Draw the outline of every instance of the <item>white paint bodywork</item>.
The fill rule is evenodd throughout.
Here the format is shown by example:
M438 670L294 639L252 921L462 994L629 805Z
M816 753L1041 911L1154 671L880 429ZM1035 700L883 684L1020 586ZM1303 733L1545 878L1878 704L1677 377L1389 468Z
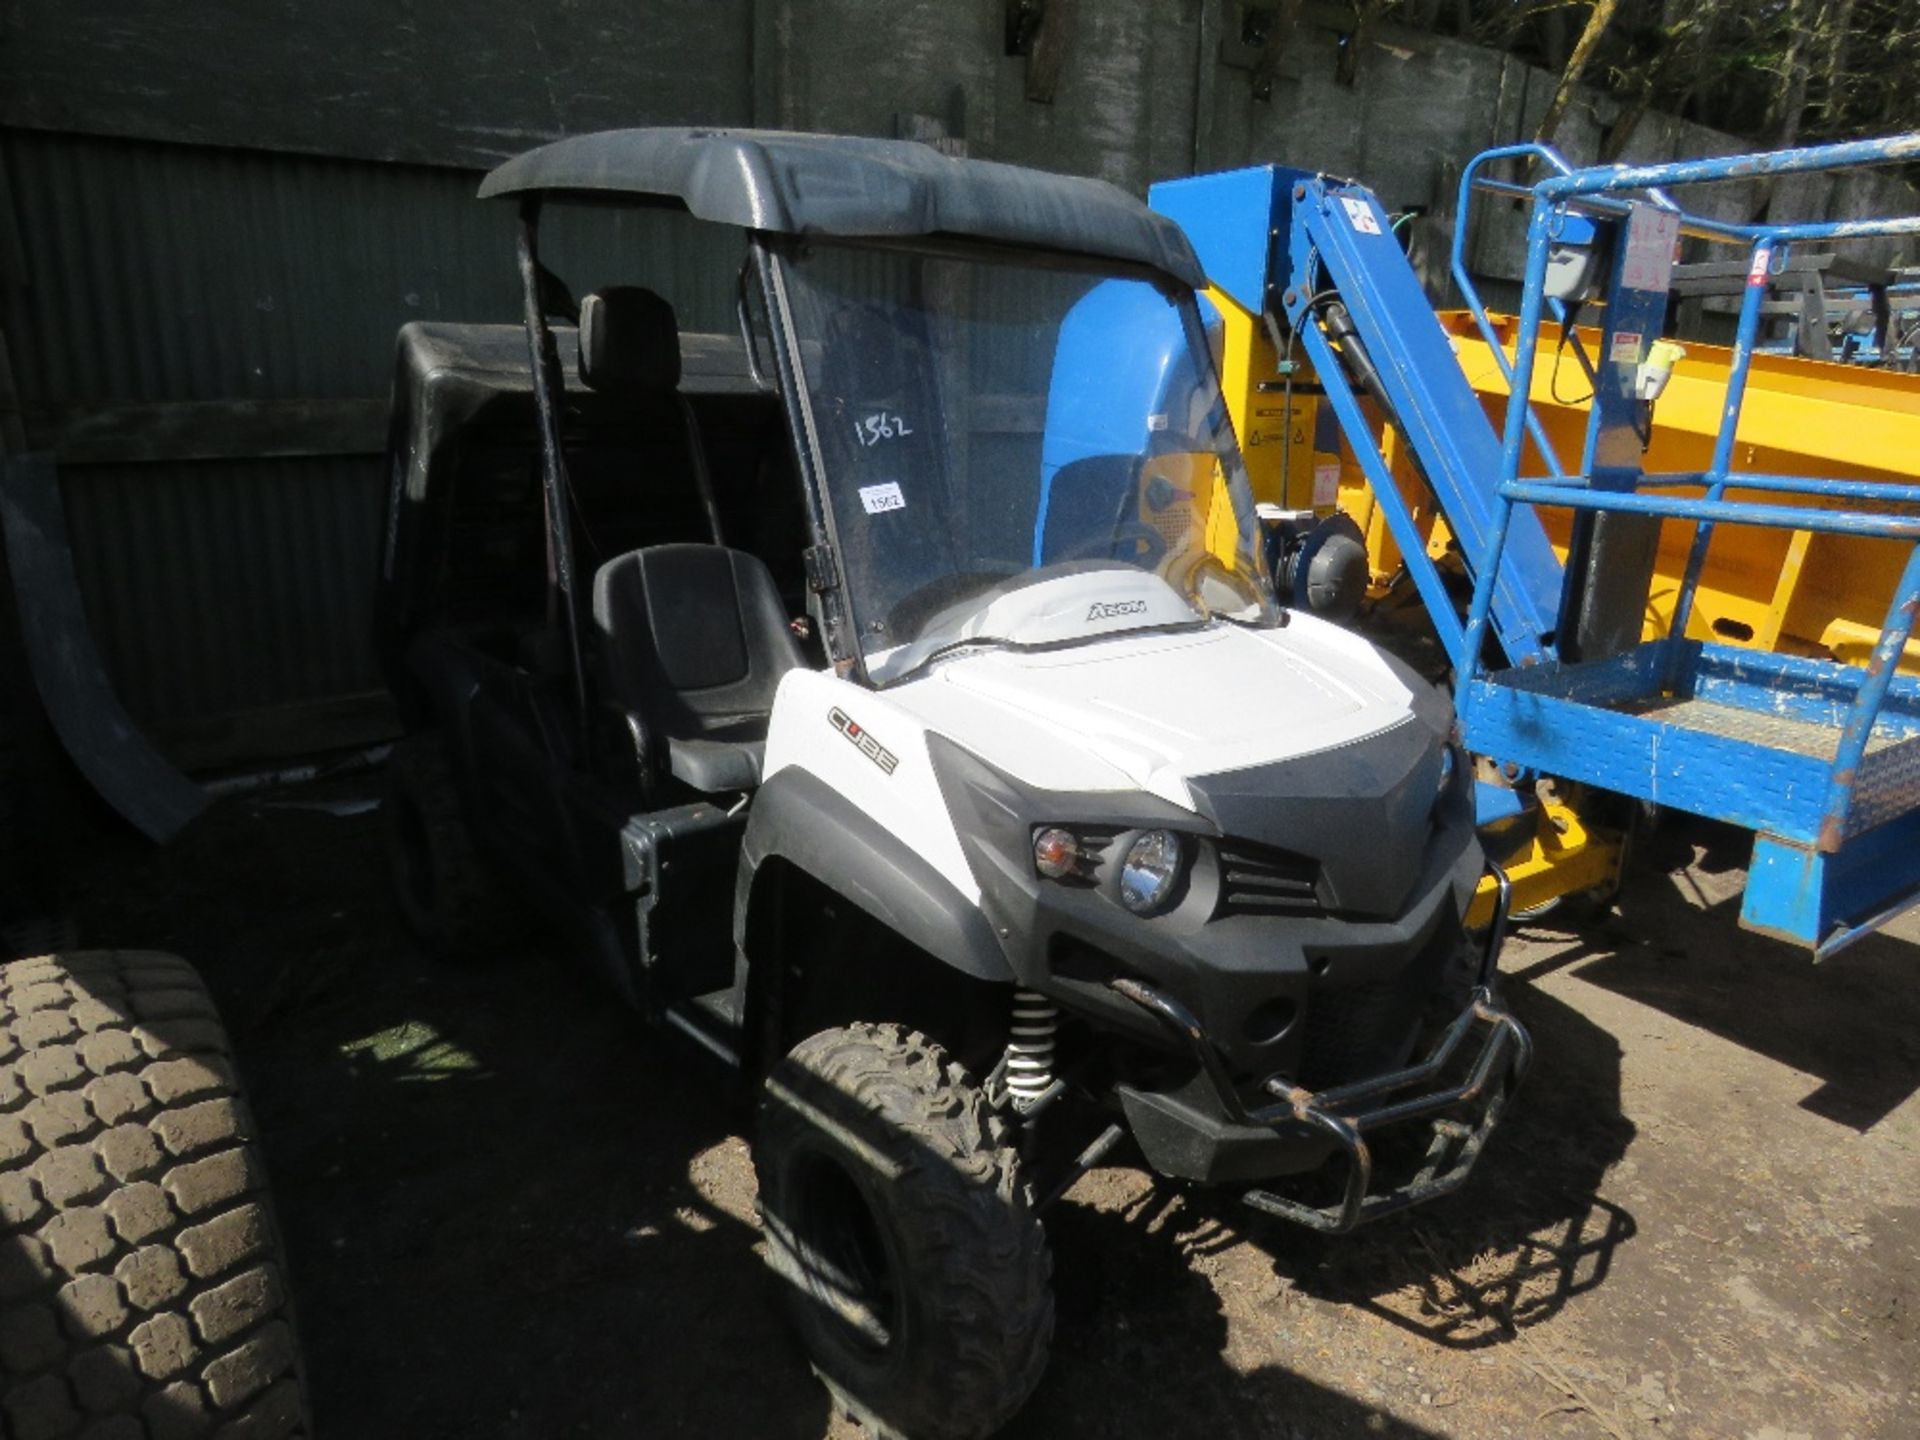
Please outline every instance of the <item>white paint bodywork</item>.
M1111 631L1077 644L1037 650L964 649L942 658L916 679L875 691L825 672L793 671L781 683L773 710L763 772L767 781L792 765L811 771L929 863L972 901L979 894L928 758L927 735L937 732L1008 774L1039 788L1079 791L1142 791L1191 810L1187 779L1324 753L1412 721L1414 696L1371 644L1337 626L1294 613L1285 627L1257 630L1222 621L1176 632ZM829 720L837 708L898 759L890 774ZM1082 614L1114 577L1103 574L1051 582L1083 587L1076 604ZM1044 623L1054 624L1073 607L1055 596Z
M1081 642L1095 636L1190 623L1197 618L1195 608L1158 574L1121 565L1092 571L1084 571L1021 586L972 608L962 601L958 623L943 625L938 615L927 621L923 640L868 657L869 674L881 684L915 666L936 646L991 636L1025 648Z
M931 727L895 702L906 689L881 693L824 672L795 670L783 678L776 694L763 765L763 784L793 765L809 771L875 820L888 833L924 859L971 901L978 901L979 890L963 854L928 756L926 738ZM837 708L898 759L890 774L836 728L830 718Z

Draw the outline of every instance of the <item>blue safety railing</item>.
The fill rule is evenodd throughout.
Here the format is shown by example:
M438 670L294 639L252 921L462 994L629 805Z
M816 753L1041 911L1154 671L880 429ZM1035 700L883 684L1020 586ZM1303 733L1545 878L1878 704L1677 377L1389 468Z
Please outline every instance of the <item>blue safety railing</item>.
M1920 136L1667 164L1575 169L1545 147L1519 146L1488 152L1466 168L1453 258L1455 278L1508 381L1490 562L1477 574L1464 632L1461 696L1471 726L1477 704L1489 725L1527 749L1526 723L1538 729L1555 701L1579 702L1598 684L1620 703L1623 685L1648 687L1630 698L1636 703L1700 684L1703 670L1729 662L1684 637L1716 524L1733 524L1880 538L1912 547L1865 670L1750 652L1738 662L1746 679L1821 694L1819 713L1839 729L1814 820L1802 794L1762 828L1829 855L1860 830L1886 822L1888 794L1877 792L1872 816L1855 815L1855 802L1868 752L1920 608L1920 515L1841 506L1920 506L1920 486L1736 471L1735 444L1762 312L1766 280L1794 244L1920 234L1920 215L1862 221L1738 225L1680 211L1666 191L1684 185L1851 168L1920 158ZM1601 474L1569 474L1549 444L1529 401L1543 317L1567 318L1544 290L1549 249L1574 214L1624 221L1638 204L1675 213L1681 233L1746 247L1750 260L1719 428L1709 466L1700 472L1641 475L1636 466L1611 465ZM1552 664L1561 674L1489 686L1484 657L1499 570L1516 507L1542 505L1694 522L1694 531L1667 638L1642 648L1652 653L1609 665ZM1473 190L1508 195L1528 203L1527 256L1513 360L1509 362L1465 264L1466 219ZM1541 163L1549 173L1528 185L1491 179L1482 172L1494 161L1525 157ZM1920 733L1920 691L1901 681L1902 711L1887 732L1902 741ZM1817 907L1773 928L1821 943L1821 936L1799 933L1831 918ZM1533 438L1551 473L1523 478L1520 468L1526 439ZM1731 489L1817 500L1819 505L1792 505L1726 497ZM1762 695L1743 692L1755 712L1786 714ZM1920 786L1907 796L1896 776L1905 812L1920 811ZM1521 687L1530 690L1525 721L1509 702ZM1532 746L1566 762L1566 743ZM1705 743L1697 771L1710 774L1713 750ZM1717 814L1710 798L1680 807ZM1654 776L1644 786L1621 784L1635 794L1658 786ZM1847 882L1860 894L1874 889L1855 876ZM1698 497L1671 494L1676 487L1700 487ZM1675 770L1668 792L1687 793ZM1550 765L1546 754L1522 758ZM1656 736L1645 754L1660 754Z
M1539 161L1562 175L1573 173L1572 168L1553 148L1540 144L1521 144L1490 149L1476 156L1463 170L1460 181L1450 263L1451 274L1512 395L1521 393L1511 389L1515 375L1468 264L1467 247L1472 202L1477 187L1517 196L1531 193L1522 187L1486 178L1482 172L1493 163L1526 158ZM1553 476L1563 476L1566 472L1531 401L1524 408L1528 431ZM1557 298L1548 302L1556 320L1564 323L1567 317L1565 307Z
M1746 244L1756 249L1770 241L1780 246L1770 257L1775 273L1786 259L1784 243L1920 233L1920 216L1877 222L1823 222L1774 226L1739 224L1686 213L1666 191L1674 186L1817 169L1851 168L1914 158L1910 148L1920 135L1850 144L1664 165L1595 167L1576 171L1558 151L1544 144L1528 143L1492 148L1477 155L1465 166L1458 182L1449 272L1513 397L1528 394L1527 388L1513 389L1516 364L1509 361L1469 262L1470 221L1475 194L1483 193L1547 206L1545 243L1558 239L1570 216L1585 214L1618 219L1628 210L1620 191L1639 191L1639 197L1680 216L1680 235L1712 242ZM1579 182L1569 191L1558 185L1550 198L1544 181L1529 185L1486 174L1495 163L1533 161L1550 171L1549 181ZM1554 477L1568 473L1530 402L1522 410L1525 428ZM1541 294L1541 309L1563 325L1569 316L1563 300ZM1759 296L1749 286L1741 320L1757 330ZM1738 167L1761 161L1786 163L1744 171ZM1533 277L1533 236L1529 235L1529 277ZM1744 313L1747 300L1756 306L1750 323ZM1663 182L1649 177L1661 174L1673 177Z
M1828 952L1920 894L1920 681L1894 675L1920 600L1920 547L1906 568L1868 668L1685 638L1715 524L1741 523L1920 542L1920 518L1867 507L1920 506L1920 486L1737 472L1732 467L1764 285L1748 287L1714 455L1699 473L1645 475L1640 467L1649 425L1638 373L1663 325L1671 285L1660 250L1682 235L1738 246L1769 270L1797 243L1920 233L1920 219L1762 226L1733 224L1684 212L1667 187L1920 157L1920 135L1890 141L1661 166L1576 169L1546 146L1509 146L1475 158L1462 176L1452 272L1510 389L1503 418L1492 424L1376 197L1359 183L1271 165L1162 183L1149 198L1184 226L1211 277L1234 302L1272 326L1277 351L1299 345L1362 471L1457 675L1456 699L1467 744L1525 774L1551 775L1741 825L1757 832L1743 919ZM1548 249L1587 247L1586 266L1611 268L1602 354L1576 350L1596 388L1587 441L1577 464L1557 452L1530 401L1543 318L1570 329L1571 306L1546 293ZM1696 525L1673 627L1663 639L1641 642L1640 565L1652 566L1646 527L1576 526L1576 564L1562 566L1534 510L1538 505L1674 519ZM1517 335L1497 332L1465 260L1472 197L1490 191L1527 205L1527 261ZM1412 461L1450 535L1445 561L1431 552L1423 497L1395 474L1402 453ZM1500 161L1538 164L1540 176L1525 185L1490 173ZM1457 562L1473 585L1464 622L1449 583ZM1391 460L1374 427L1384 415L1405 446ZM1546 474L1520 475L1530 438Z

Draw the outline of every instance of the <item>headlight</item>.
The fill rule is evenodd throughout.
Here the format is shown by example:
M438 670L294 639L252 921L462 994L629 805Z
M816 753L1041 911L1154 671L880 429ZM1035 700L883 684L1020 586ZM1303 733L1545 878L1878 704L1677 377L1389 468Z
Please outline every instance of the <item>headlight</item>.
M1178 877L1181 859L1181 844L1178 836L1171 831L1155 830L1139 835L1127 851L1121 870L1119 883L1120 899L1129 910L1139 915L1151 915L1161 909L1171 895Z

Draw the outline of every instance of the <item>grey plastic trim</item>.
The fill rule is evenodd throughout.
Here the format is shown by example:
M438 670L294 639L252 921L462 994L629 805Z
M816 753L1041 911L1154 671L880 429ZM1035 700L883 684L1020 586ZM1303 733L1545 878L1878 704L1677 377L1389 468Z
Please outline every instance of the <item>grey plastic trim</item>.
M760 866L776 855L829 888L932 957L975 979L1011 983L1013 972L985 914L935 869L863 811L809 771L788 766L766 781L754 796L742 854L741 895L749 897ZM736 944L744 948L750 904L736 905Z

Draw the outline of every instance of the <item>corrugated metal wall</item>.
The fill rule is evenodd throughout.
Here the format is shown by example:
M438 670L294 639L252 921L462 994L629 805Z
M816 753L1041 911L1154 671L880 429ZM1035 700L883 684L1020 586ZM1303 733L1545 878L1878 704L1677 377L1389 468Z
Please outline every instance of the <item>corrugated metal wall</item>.
M104 0L80 10L49 0L16 0L0 27L0 320L32 435L66 445L63 473L77 563L100 645L129 710L184 764L228 762L357 738L381 723L367 634L382 501L380 415L394 330L409 318L515 319L511 212L471 199L477 175L496 159L558 134L632 123L753 123L874 134L945 132L979 155L1103 177L1138 191L1161 176L1265 160L1363 176L1392 204L1447 208L1454 167L1480 148L1520 137L1545 105L1548 78L1497 53L1388 30L1362 59L1357 89L1333 81L1345 5L1311 3L1266 102L1252 98L1235 0L1107 0L1076 5L1051 101L1030 99L1031 61L1004 53L1005 0L581 0L553 9L511 10L489 0L449 0L424 23L377 0L251 14ZM735 248L701 236L685 217L647 214L551 227L554 268L596 282L642 278L674 300L686 329L730 329ZM1735 148L1727 136L1653 119L1628 152L1637 158ZM1878 179L1790 196L1798 211L1889 206L1895 182ZM1592 155L1609 109L1603 101L1573 108L1562 135L1574 155ZM1493 230L1481 257L1498 272L1509 241Z
M473 200L478 172L9 130L0 133L0 179L10 196L8 284L0 285L0 329L8 337L23 410L39 433L78 410L191 402L378 399L386 392L394 331L409 318L517 319L512 209ZM385 723L378 687L369 641L373 579L385 492L377 426L319 442L354 453L76 463L61 470L75 558L99 645L128 709L183 763L217 762L364 736ZM602 282L642 277L673 300L690 329L730 325L733 268L724 246L691 244L687 218L655 213L587 218L557 211L547 246L557 268Z

